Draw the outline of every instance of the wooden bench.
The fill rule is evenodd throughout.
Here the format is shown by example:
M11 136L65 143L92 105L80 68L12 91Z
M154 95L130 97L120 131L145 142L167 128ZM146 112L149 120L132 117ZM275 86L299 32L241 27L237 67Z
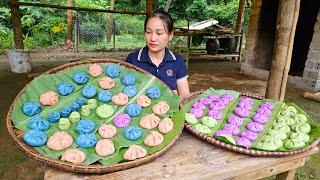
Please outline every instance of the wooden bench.
M178 142L172 147L162 156L155 160L147 164L133 168L117 172L106 174L99 174L89 175L66 172L53 168L47 167L45 173L44 179L50 180L75 179L153 179L237 179L242 179L247 180L263 178L269 176L276 175L277 179L293 179L295 175L296 169L303 166L310 156L318 152L320 148L316 147L304 153L292 156L284 157L254 157L228 151L214 146L193 136L189 132L184 132Z

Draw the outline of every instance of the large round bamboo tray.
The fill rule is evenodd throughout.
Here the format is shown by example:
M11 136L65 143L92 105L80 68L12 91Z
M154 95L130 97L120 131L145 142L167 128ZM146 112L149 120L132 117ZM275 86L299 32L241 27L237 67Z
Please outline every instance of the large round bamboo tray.
M190 125L186 123L185 124L185 128L194 135L201 139L206 141L218 147L243 154L260 157L275 157L288 156L298 154L309 150L318 145L318 144L320 140L318 139L315 141L309 146L305 148L293 151L287 152L277 152L265 151L248 149L241 147L229 144L226 143L215 138L202 133L196 130ZM199 95L203 93L202 91L198 91L189 95L188 97L184 98L180 104L180 108L182 108L184 104L188 103ZM258 96L252 95L246 93L242 93L241 95L257 99L262 99L264 98Z
M14 101L11 105L9 110L7 114L6 123L7 130L8 130L10 135L21 150L27 154L28 156L37 161L45 164L52 167L67 171L79 173L108 173L123 170L141 165L150 162L154 160L165 153L178 139L182 133L183 127L179 130L178 136L173 139L168 145L161 150L155 153L139 159L135 160L112 165L92 164L94 165L77 165L66 162L60 160L56 160L41 156L36 150L29 146L22 140L23 132L19 130L14 127L12 121L11 116L13 108L13 105L25 91L28 85L28 83L19 93L16 97ZM94 59L96 60L80 61L65 64L52 69L42 74L42 75L51 74L76 66L86 64L91 64L95 63L106 64L116 63L120 65L142 73L149 73L144 70L132 65L125 62L113 59Z

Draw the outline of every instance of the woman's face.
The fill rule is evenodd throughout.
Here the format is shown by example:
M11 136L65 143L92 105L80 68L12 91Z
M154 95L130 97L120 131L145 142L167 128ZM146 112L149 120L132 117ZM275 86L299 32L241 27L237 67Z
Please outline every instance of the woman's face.
M169 33L165 26L164 22L158 17L153 17L148 20L146 27L145 37L147 45L150 51L154 52L155 53L159 52L165 49L168 44L171 40L173 35L173 32Z

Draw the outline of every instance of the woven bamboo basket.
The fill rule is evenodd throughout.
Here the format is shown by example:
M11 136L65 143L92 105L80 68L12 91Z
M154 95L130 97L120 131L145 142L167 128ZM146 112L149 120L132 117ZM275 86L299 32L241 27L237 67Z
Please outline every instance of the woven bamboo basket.
M15 128L12 122L11 115L12 115L13 105L19 98L24 92L28 86L28 83L19 93L11 105L7 114L6 122L6 126L8 131L10 135L21 150L27 154L28 156L37 161L52 167L67 171L79 173L89 173L87 174L96 173L109 173L139 166L152 161L164 154L178 139L182 133L183 127L179 130L178 136L173 139L168 145L161 150L155 153L142 158L117 164L111 165L94 164L92 165L77 165L59 160L56 160L41 156L37 151L28 145L22 140L23 132ZM125 62L113 59L93 59L95 60L79 61L65 64L52 69L42 74L42 75L51 74L74 67L80 65L97 63L100 64L108 64L115 63L133 70L143 73L149 73L144 70L132 65ZM169 88L166 84L162 83L164 85Z
M275 157L288 156L297 154L302 153L309 150L318 145L318 144L320 140L318 139L314 141L311 145L305 148L293 151L285 152L265 151L248 149L241 147L229 144L226 143L215 138L199 132L190 125L186 123L185 124L185 128L190 132L199 138L208 142L214 145L215 146L239 153L258 157ZM185 104L189 102L195 98L199 95L203 93L202 91L198 91L193 93L189 96L183 99L181 103L180 104L180 108L182 108ZM264 98L255 95L251 95L246 93L241 93L241 95L261 100Z

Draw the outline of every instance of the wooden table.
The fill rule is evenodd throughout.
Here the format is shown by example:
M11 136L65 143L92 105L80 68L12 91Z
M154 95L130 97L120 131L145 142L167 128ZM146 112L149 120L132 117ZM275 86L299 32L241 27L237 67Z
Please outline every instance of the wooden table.
M156 179L243 179L248 180L262 178L277 174L277 179L293 179L297 168L302 167L312 154L318 153L319 149L320 148L316 147L304 153L292 156L274 158L258 157L253 157L236 153L222 149L216 147L191 135L190 133L184 132L178 142L172 147L162 156L154 161L144 165L122 171L106 174L85 175L62 171L54 168L47 167L44 178L48 180L79 179Z

